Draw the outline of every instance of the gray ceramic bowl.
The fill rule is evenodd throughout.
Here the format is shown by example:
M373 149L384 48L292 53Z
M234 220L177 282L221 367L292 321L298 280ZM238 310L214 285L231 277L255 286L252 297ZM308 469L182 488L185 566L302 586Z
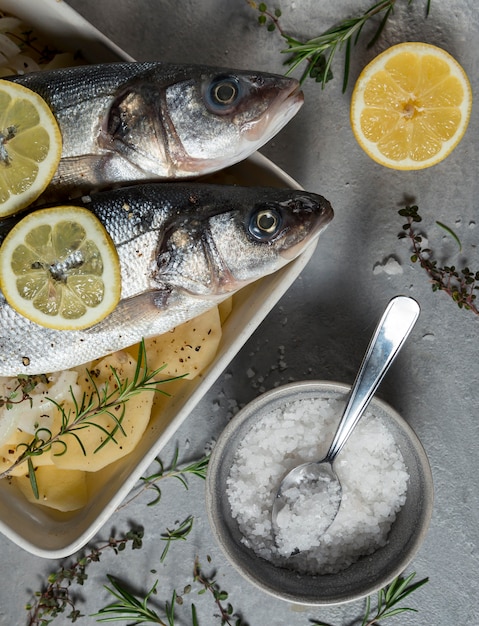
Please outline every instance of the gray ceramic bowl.
M220 436L215 446L210 460L206 485L206 500L209 519L214 535L229 561L247 580L267 593L289 602L306 605L331 605L352 601L371 594L386 585L403 572L418 550L426 535L432 513L433 499L433 483L429 463L423 447L414 432L402 418L387 404L375 398L371 404L375 414L386 424L402 454L409 474L409 480L406 501L391 528L386 545L370 555L364 557L337 574L305 575L273 564L259 557L242 543L239 528L232 516L226 492L226 482L238 445L255 422L264 414L288 401L305 398L346 396L350 389L347 385L320 381L306 381L289 384L264 394L249 404L234 417Z

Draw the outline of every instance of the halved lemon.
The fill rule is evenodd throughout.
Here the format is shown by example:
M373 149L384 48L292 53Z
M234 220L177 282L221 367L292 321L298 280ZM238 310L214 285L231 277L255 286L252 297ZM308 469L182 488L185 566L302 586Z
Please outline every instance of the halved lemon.
M15 213L31 204L46 188L57 168L60 160L62 148L62 137L56 120L46 102L35 92L21 85L5 80L0 80L0 217Z
M472 92L466 72L451 55L442 49L432 45L418 42L406 42L391 47L371 61L361 73L353 90L350 115L353 133L361 146L372 159L387 167L400 170L417 170L437 164L451 153L463 136L469 121L472 104Z
M98 218L86 209L73 206L63 206L34 211L19 221L7 235L0 248L0 287L9 305L23 316L40 325L61 330L76 330L89 327L104 319L117 305L121 292L121 277L120 264L114 243Z

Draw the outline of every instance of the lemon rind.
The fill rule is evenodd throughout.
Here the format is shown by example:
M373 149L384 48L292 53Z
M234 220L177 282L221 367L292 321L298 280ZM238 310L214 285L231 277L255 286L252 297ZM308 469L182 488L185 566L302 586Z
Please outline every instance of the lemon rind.
M95 325L107 317L115 308L120 300L121 292L121 271L119 258L114 244L110 236L98 218L87 209L75 206L62 206L37 210L20 220L7 235L0 248L0 289L11 308L24 317L41 326L57 330L81 330ZM100 305L96 307L87 307L87 313L80 318L73 320L65 319L59 315L53 316L46 315L34 307L31 301L24 299L18 292L16 285L16 279L10 267L10 260L14 251L24 240L26 235L31 229L41 225L54 223L55 219L64 220L72 219L77 221L85 228L88 238L93 239L97 245L101 246L104 266L104 271L102 276L105 286L105 295Z
M56 119L45 100L37 93L19 84L0 78L0 89L6 92L15 99L25 99L32 103L39 114L40 120L39 124L46 130L50 139L50 146L48 158L36 163L38 170L37 176L28 189L19 194L11 193L8 200L0 204L0 218L14 214L26 208L43 193L50 182L60 162L62 151L62 138L60 129Z
M353 133L358 143L367 155L379 164L391 169L400 170L416 170L425 169L439 163L448 157L464 136L469 123L472 107L472 89L467 74L455 58L446 51L434 45L421 42L404 42L389 48L377 56L364 68L359 77L354 88L351 101L350 120ZM453 75L459 78L465 91L463 102L458 108L461 113L461 121L455 134L448 140L441 141L443 146L439 153L428 159L417 161L409 157L401 160L389 159L377 148L377 144L367 139L362 132L360 124L360 114L366 108L374 108L364 103L364 93L370 78L385 67L389 59L394 56L400 51L406 52L409 47L413 54L423 55L432 54L445 60L450 68Z

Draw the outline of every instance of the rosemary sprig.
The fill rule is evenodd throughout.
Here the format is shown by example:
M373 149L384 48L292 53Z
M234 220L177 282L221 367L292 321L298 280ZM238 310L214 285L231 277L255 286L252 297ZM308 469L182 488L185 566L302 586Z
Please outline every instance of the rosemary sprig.
M141 343L139 348L138 359L133 378L122 380L115 368L111 367L113 383L110 385L106 384L100 387L96 384L94 372L86 371L93 390L89 395L84 394L79 401L70 387L70 391L73 408L66 411L59 403L52 399L47 398L60 411L61 423L58 432L54 433L44 427L38 428L30 442L18 444L17 450L22 450L15 462L0 474L0 479L7 477L13 469L26 462L33 491L38 494L32 459L51 450L55 443L55 457L64 454L68 448L67 437L71 437L78 443L84 455L87 455L81 440L81 430L90 426L100 429L106 437L94 452L96 452L109 442L116 443L115 437L119 431L123 434L122 423L126 408L126 403L134 396L145 391L152 391L170 395L158 386L177 379L178 377L158 381L156 377L165 366L150 372L147 366L145 345ZM96 421L97 417L106 414L112 418L114 426L111 431L106 429Z
M206 477L206 473L209 461L209 455L205 455L199 459L184 465L178 465L179 449L176 447L173 459L167 469L160 457L156 457L155 461L159 466L159 470L148 476L140 477L140 482L134 495L122 504L119 508L123 508L141 495L145 491L153 490L156 494L153 500L148 503L148 506L153 506L160 502L162 495L161 489L157 483L167 478L174 478L180 481L184 488L188 491L187 475L191 475L196 476L204 480Z
M302 41L288 34L282 27L280 23L281 12L278 8L272 13L264 2L258 3L253 0L246 0L250 6L260 12L258 20L260 25L267 25L269 31L277 30L286 42L288 47L281 52L290 55L284 64L289 65L288 74L292 73L301 64L306 63L306 67L299 80L301 84L309 77L320 83L324 87L333 77L331 66L337 52L345 48L345 55L343 85L343 93L347 88L352 47L357 44L363 28L366 23L380 14L382 18L378 25L374 34L367 45L368 48L374 45L381 35L392 12L397 0L382 0L374 4L361 15L351 18L347 18L313 38ZM429 15L431 0L426 0L426 16ZM407 0L409 4L414 0Z
M407 597L428 582L427 578L415 583L412 582L416 574L414 572L405 578L400 576L394 579L392 583L378 591L377 598L377 604L374 615L372 614L371 597L367 596L365 613L360 626L372 626L379 625L379 620L383 620L406 612L418 612L414 608L397 606ZM332 626L323 622L313 620L311 623L315 626Z
M422 247L424 236L414 227L423 220L418 211L418 206L407 206L399 211L399 215L407 219L402 231L397 237L401 238L408 238L412 247L411 261L420 265L428 273L433 291L443 291L449 295L459 308L471 311L479 315L479 309L476 303L477 291L479 287L479 271L474 272L467 266L461 269L453 265L439 266L438 261L434 259L432 250L428 247ZM457 236L451 229L440 222L436 223L452 236L461 250L461 244Z
M86 570L91 563L100 561L103 552L110 550L117 554L125 550L128 544L133 550L142 548L143 534L143 529L134 529L129 531L122 538L110 538L107 543L92 549L88 554L82 554L77 560L67 567L63 564L58 571L49 575L47 584L44 589L35 594L35 600L26 605L26 610L29 611L27 626L45 626L51 623L55 618L69 610L71 611L66 617L73 622L84 615L76 608L74 599L71 593L71 587L73 583L83 585L88 577Z
M156 581L141 601L124 587L122 585L119 580L110 575L107 575L112 587L105 586L105 589L118 600L104 607L94 614L98 622L114 622L135 620L129 624L132 626L143 623L159 624L161 626L174 626L175 622L174 609L175 609L176 593L175 590L172 595L171 601L165 603L164 611L165 613L165 618L159 616L158 614L149 604L151 596L157 592L158 581Z
M193 527L194 517L190 515L180 523L179 522L177 527L172 529L167 528L165 533L160 534L160 540L167 542L160 556L160 562L163 563L166 557L172 542L180 540L185 542Z
M161 626L175 626L175 605L183 606L185 599L174 590L169 601L165 602L162 608L165 616L160 616L151 605L151 596L157 593L157 580L142 599L135 596L117 579L112 576L107 575L112 587L105 587L116 599L116 601L99 610L94 616L98 618L98 622L110 622L129 621L132 626L143 623L159 624ZM221 621L221 626L248 626L239 613L235 612L231 603L227 602L229 596L227 592L221 589L214 579L205 575L201 569L198 558L194 562L193 579L199 586L198 595L210 593L219 612L218 616ZM192 626L199 626L196 604L192 603L191 608ZM188 585L183 589L183 594L190 594L193 586Z

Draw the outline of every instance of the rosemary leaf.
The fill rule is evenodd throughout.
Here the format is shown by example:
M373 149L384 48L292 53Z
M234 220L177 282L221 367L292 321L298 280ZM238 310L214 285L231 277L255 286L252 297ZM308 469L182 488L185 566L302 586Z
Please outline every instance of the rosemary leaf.
M456 233L449 227L441 222L436 220L436 224L441 228L447 232L456 242L458 246L460 251L462 250L462 245L460 240Z
M169 529L167 528L165 533L160 536L161 540L167 542L161 554L160 558L160 562L163 563L166 557L172 542L179 540L185 541L187 537L191 531L193 527L194 518L190 515L174 529Z
M113 622L134 620L133 624L152 623L167 626L172 623L169 619L168 624L161 619L154 609L148 606L148 603L152 594L156 593L158 581L156 581L141 602L132 594L115 578L108 574L107 576L112 587L105 586L105 589L118 600L104 607L94 614L98 622Z
M29 457L27 461L28 471L28 473L32 490L35 498L39 500L39 493L38 486L36 478L35 471L31 457Z
M336 54L346 45L343 78L343 93L347 89L350 67L350 58L352 46L357 44L362 30L365 24L382 13L382 18L377 27L373 36L367 45L368 48L374 45L381 36L392 13L397 0L381 0L372 5L361 15L351 18L347 18L317 36L301 42L284 31L279 20L282 11L271 13L264 2L258 5L250 0L246 0L250 6L260 12L259 25L267 25L269 31L278 31L288 46L280 52L289 55L284 64L289 66L286 74L290 74L300 65L305 63L306 67L298 80L302 83L309 77L321 83L323 88L332 77L331 67ZM430 12L431 0L427 0L426 9L426 18ZM324 61L324 72L318 70ZM410 5L412 0L407 0Z
M121 380L115 368L111 368L114 384L110 385L105 384L99 389L92 372L86 371L93 390L87 397L85 393L80 399L76 397L70 386L70 393L73 409L65 410L62 405L51 398L47 398L56 408L59 412L61 417L61 425L58 432L54 433L43 427L36 431L30 443L18 444L17 449L21 452L14 463L0 474L0 479L9 475L13 469L26 462L32 487L37 483L34 479L32 457L40 455L51 450L55 443L55 455L64 455L68 448L67 438L72 438L80 447L82 454L87 455L81 439L81 430L90 427L98 428L105 435L105 439L94 452L98 452L106 443L116 444L115 435L119 432L125 435L122 424L127 402L134 396L145 391L157 392L168 395L159 385L183 378L180 376L158 381L157 376L164 366L152 371L148 369L144 342L141 342L135 372L132 379ZM111 431L107 430L96 420L97 416L108 414L113 420L114 426ZM38 499L38 488L34 492Z

